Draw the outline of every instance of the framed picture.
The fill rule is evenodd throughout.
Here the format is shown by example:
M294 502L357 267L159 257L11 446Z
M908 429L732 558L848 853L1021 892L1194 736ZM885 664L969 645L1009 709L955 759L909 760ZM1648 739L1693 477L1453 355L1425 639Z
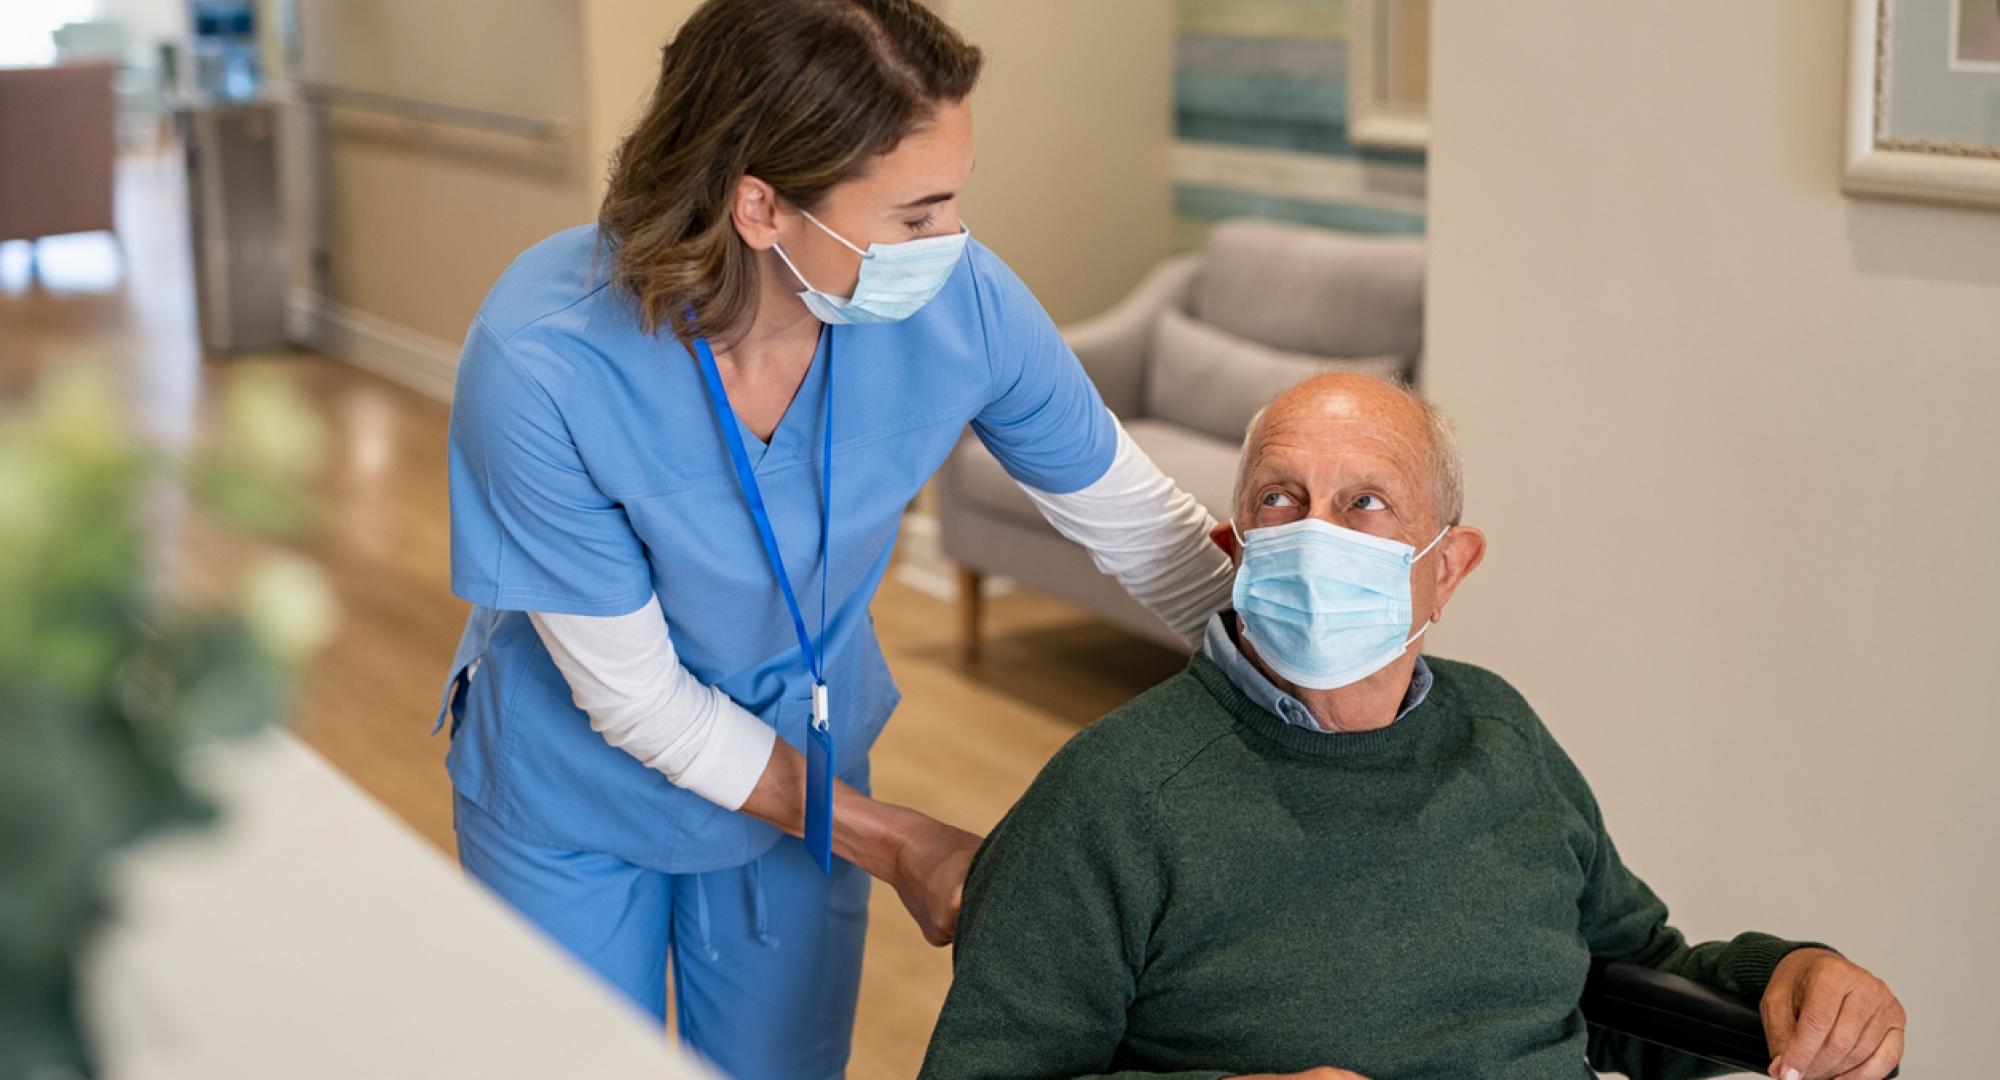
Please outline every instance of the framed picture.
M1952 5L1953 26L1951 31L1952 51L1950 65L1953 71L2000 73L2000 3L1982 3L1962 2Z
M1430 0L1349 0L1347 34L1347 120L1349 141L1358 147L1401 150L1424 150L1429 142L1428 97Z
M2000 208L2000 0L1851 0L1850 66L1844 187L1850 194Z

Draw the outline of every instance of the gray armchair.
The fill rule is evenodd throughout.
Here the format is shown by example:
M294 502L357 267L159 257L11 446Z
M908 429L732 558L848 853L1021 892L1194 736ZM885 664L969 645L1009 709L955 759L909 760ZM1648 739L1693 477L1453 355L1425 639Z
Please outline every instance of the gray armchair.
M1219 519L1227 519L1242 435L1254 411L1290 384L1324 370L1354 370L1413 378L1422 348L1423 242L1420 238L1353 235L1254 219L1217 224L1203 252L1170 258L1153 269L1126 298L1104 314L1065 329L1064 336L1136 444ZM942 548L958 568L965 656L978 656L983 578L1005 574L1024 587L1060 598L1126 630L1179 650L1186 647L1171 630L1094 567L1087 552L1058 535L978 439L968 436L941 469L936 488Z

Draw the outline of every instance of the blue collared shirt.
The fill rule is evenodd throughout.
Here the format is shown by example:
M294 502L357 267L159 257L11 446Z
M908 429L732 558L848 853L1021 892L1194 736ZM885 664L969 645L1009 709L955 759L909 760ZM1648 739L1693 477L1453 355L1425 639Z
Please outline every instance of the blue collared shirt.
M1231 630L1232 612L1225 611L1212 615L1208 624L1203 648L1206 656L1219 667L1235 686L1255 703L1291 725L1318 733L1331 734L1317 724L1304 704L1275 685L1244 656ZM1424 701L1433 684L1433 675L1420 653L1416 659L1411 681L1395 719L1399 721Z

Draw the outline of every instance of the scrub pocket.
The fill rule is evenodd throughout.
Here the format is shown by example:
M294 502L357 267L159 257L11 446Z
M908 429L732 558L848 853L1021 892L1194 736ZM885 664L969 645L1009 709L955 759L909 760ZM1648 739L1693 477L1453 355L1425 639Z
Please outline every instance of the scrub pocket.
M455 738L464 719L467 695L470 683L487 652L494 627L500 615L497 610L475 606L470 614L452 663L441 697L440 705L431 734L436 735L449 724L450 736Z
M731 811L682 789L671 787L667 807L658 819L658 830L682 851L721 846L743 852L738 862L757 857L782 835L776 828L746 814ZM758 718L774 727L779 739L804 752L805 736L811 713L811 697L807 696L782 700L770 709L770 715Z

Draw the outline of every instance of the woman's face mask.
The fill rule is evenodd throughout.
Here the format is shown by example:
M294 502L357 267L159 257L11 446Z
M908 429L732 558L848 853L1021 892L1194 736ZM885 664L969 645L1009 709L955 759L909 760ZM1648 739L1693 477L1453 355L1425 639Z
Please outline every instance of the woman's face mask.
M1410 634L1412 565L1435 547L1450 530L1448 525L1420 552L1409 545L1309 518L1238 534L1243 556L1234 584L1233 604L1243 632L1273 671L1298 686L1325 691L1355 683L1391 664L1428 629L1430 623Z
M961 257L969 240L969 230L962 225L956 234L885 244L872 242L865 251L825 225L809 212L801 210L806 219L862 258L860 274L852 296L840 297L812 287L780 245L773 248L805 289L797 295L815 317L828 324L877 324L901 321L916 312L942 289Z

